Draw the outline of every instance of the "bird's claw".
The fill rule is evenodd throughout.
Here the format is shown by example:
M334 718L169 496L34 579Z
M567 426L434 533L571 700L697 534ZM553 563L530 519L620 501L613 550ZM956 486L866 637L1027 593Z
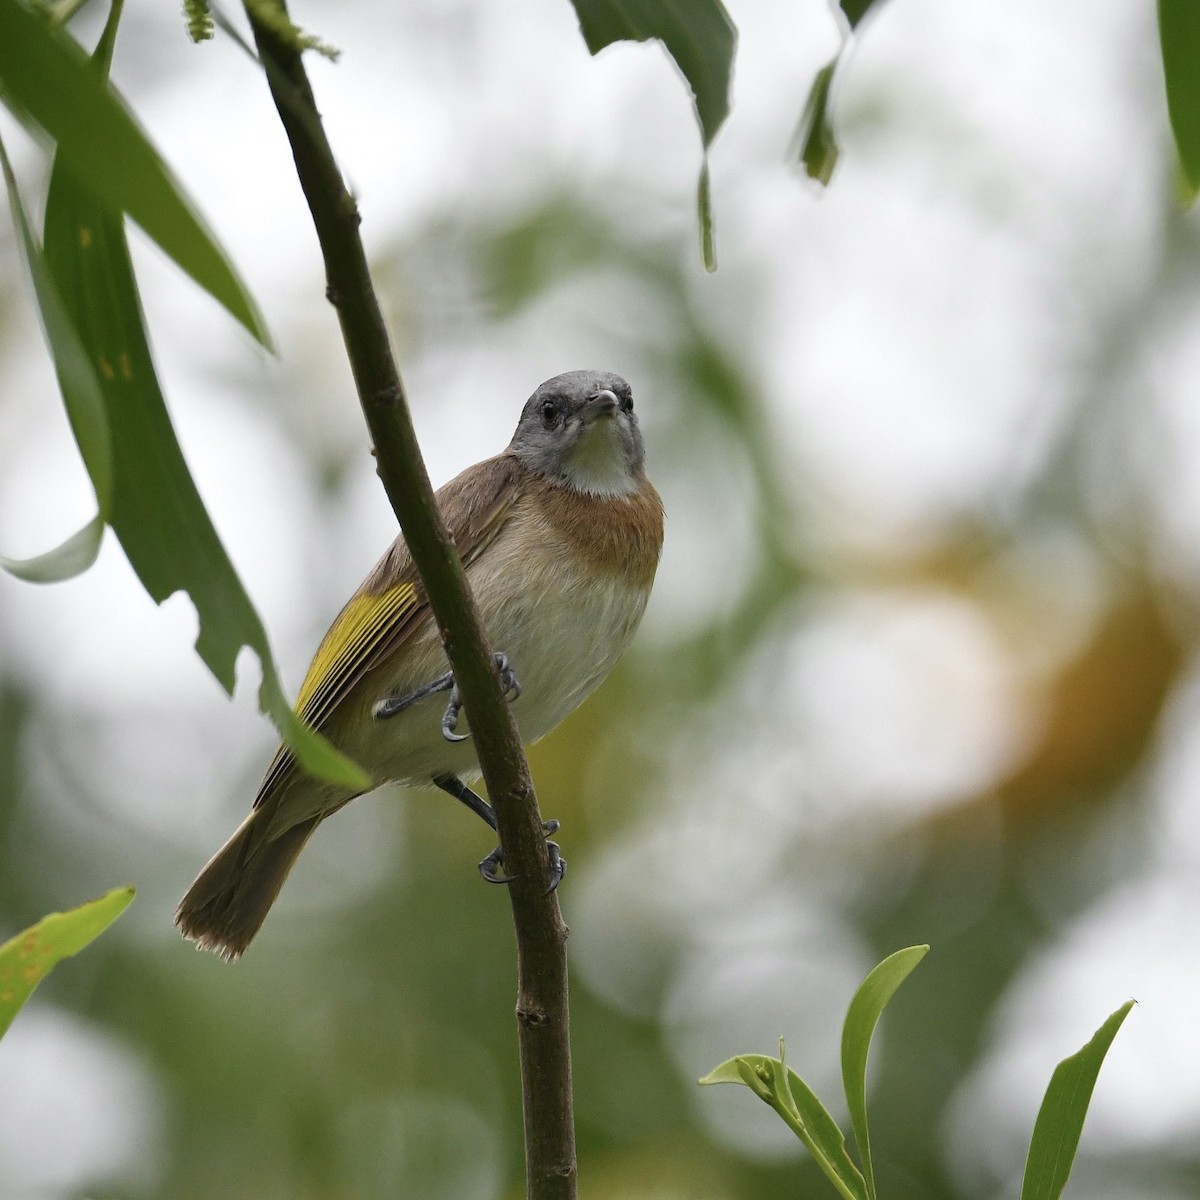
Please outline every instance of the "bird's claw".
M441 730L443 738L452 743L465 741L469 739L469 734L458 734L454 732L457 725L462 703L456 683L452 688L448 704L441 721Z
M441 729L444 739L451 742L462 742L469 738L470 734L459 734L455 732L462 706L462 702L456 681L451 686L450 699L441 721ZM510 703L518 699L521 693L521 686L506 654L498 652L493 656L502 690L502 694ZM509 880L496 879L491 882L508 882ZM483 862L480 868L483 873Z
M509 884L518 877L504 873L504 858L501 848L498 846L479 863L478 868L483 880L495 884ZM547 839L546 843L551 881L546 894L553 893L566 874L568 861L561 855L561 849L557 843ZM560 826L560 822L554 818L543 822L543 829L546 834L553 834Z

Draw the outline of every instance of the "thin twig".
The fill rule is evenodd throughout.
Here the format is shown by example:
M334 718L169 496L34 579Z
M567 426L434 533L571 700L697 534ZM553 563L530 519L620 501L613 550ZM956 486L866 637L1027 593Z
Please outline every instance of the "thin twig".
M336 307L358 394L376 452L378 471L424 585L468 713L475 747L497 818L506 866L517 879L509 888L516 934L518 978L517 1022L523 1093L528 1200L572 1200L577 1188L571 1090L565 928L550 882L549 862L535 794L515 721L501 694L491 652L458 555L438 511L420 450L359 234L360 217L327 141L298 48L256 19L254 6L246 5L255 40L289 142L325 260L328 298Z

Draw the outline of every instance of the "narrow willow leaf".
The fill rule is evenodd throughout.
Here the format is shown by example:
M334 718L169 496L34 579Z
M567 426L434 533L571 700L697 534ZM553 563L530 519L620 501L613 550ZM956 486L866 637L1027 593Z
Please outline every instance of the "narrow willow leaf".
M709 166L706 157L702 167L698 183L697 198L698 220L701 242L701 256L705 269L711 274L717 268L713 223Z
M98 514L57 548L26 560L0 557L0 567L25 581L47 583L65 580L88 570L97 556L111 505L112 489L112 457L107 418L99 380L31 230L4 145L0 141L0 168L3 172L19 245L34 287L34 293L46 340L51 352L71 427L79 444L97 496Z
M111 890L104 896L66 912L50 914L36 924L0 946L0 1036L8 1029L17 1013L47 973L60 961L79 952L108 927L128 906L135 894L133 886Z
M265 346L269 336L255 304L214 237L201 220L176 179L106 80L90 67L84 50L63 30L54 27L20 0L0 0L0 95L18 116L39 126L57 141L59 154L98 200L114 211L124 211L199 285L209 292Z
M1080 1051L1060 1062L1053 1074L1035 1122L1021 1193L1021 1200L1058 1200L1070 1174L1086 1115L1097 1077L1111 1043L1135 1002L1130 1000L1113 1013Z
M1200 74L1195 67L1200 58L1200 7L1195 0L1158 0L1159 27L1168 112L1182 171L1192 197L1200 190Z
M709 147L729 111L729 92L737 30L720 0L572 0L588 50L594 55L607 46L620 40L661 40L691 88L705 148Z
M105 517L98 515L54 549L28 559L16 559L0 556L0 569L28 583L48 584L60 582L76 577L89 569L97 558L106 525Z
M825 186L830 182L840 151L830 119L829 106L830 93L836 69L840 59L840 54L817 72L794 138L798 158L808 176Z
M236 682L236 659L243 644L254 650L262 665L261 707L272 716L300 762L309 772L356 789L370 786L365 773L297 720L283 693L264 628L212 524L183 457L156 377L121 216L98 202L67 159L56 158L46 205L44 260L91 361L96 362L103 418L110 442L113 477L109 522L146 590L159 604L181 589L189 594L199 616L198 652L227 691L232 692ZM98 65L103 66L112 40L100 43ZM79 439L90 473L94 458Z
M705 153L697 190L697 202L702 259L708 272L716 269L710 186L707 152L730 110L729 94L737 31L721 0L572 0L586 44L592 55L618 41L660 40L690 87Z
M703 1085L726 1083L744 1084L775 1110L807 1148L822 1171L845 1200L866 1200L866 1189L863 1177L849 1156L842 1131L807 1083L781 1060L754 1053L727 1060L697 1082Z
M897 951L877 965L863 981L852 1000L844 1022L841 1051L843 1082L869 1200L874 1200L876 1196L869 1140L866 1106L866 1067L871 1040L881 1014L895 992L929 950L926 944Z

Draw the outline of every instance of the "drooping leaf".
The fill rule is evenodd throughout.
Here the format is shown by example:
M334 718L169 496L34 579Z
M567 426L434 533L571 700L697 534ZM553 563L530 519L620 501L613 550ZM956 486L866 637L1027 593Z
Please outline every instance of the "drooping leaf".
M840 57L840 53L818 71L813 83L795 135L798 157L809 177L824 185L829 185L840 151L829 115L830 90Z
M720 0L572 0L587 47L593 55L612 43L623 40L661 40L691 88L705 148L709 147L729 111L729 90L737 30Z
M112 460L107 418L99 380L31 230L4 145L0 141L0 169L3 173L19 245L32 281L40 318L60 383L68 417L87 466L96 493L98 512L93 518L56 548L26 560L0 557L0 568L29 582L48 583L68 579L90 568L97 555L112 503Z
M852 1000L844 1022L841 1051L843 1082L869 1200L876 1197L870 1149L866 1105L866 1067L871 1040L881 1014L899 986L929 951L926 944L897 951L877 965L863 981Z
M0 1036L8 1029L17 1013L46 974L62 959L78 953L108 927L132 901L136 890L132 887L121 887L67 912L49 914L36 924L0 946Z
M261 707L272 717L308 772L357 789L370 786L365 773L298 721L284 694L264 628L212 524L187 467L159 387L146 335L122 217L97 200L66 158L56 158L47 200L44 245L45 271L65 311L65 323L74 330L98 393L98 412L89 406L85 423L72 414L72 381L60 374L72 426L101 501L101 507L147 592L160 603L181 589L188 593L199 616L198 652L228 692L236 684L236 659L243 644L254 650L262 663ZM97 52L97 68L106 67L119 12L116 7Z
M104 76L92 69L82 48L62 29L52 27L21 0L0 0L0 95L19 117L44 129L57 143L58 153L97 200L113 211L126 212L180 267L230 311L262 344L269 344L265 326L255 304L211 232L205 226L182 188Z
M806 1082L780 1059L759 1055L744 1055L728 1060L698 1082L702 1085L733 1083L747 1086L776 1111L807 1148L822 1171L845 1200L867 1200L864 1178L848 1155L843 1134L836 1122Z
M643 41L655 39L661 41L690 87L701 134L705 156L697 187L697 203L702 259L707 270L714 271L716 264L707 152L730 110L729 94L737 31L721 0L572 0L588 50L594 55L612 43L624 40Z
M1113 1013L1101 1026L1091 1040L1079 1051L1060 1062L1053 1074L1036 1119L1027 1160L1020 1200L1058 1200L1070 1174L1086 1115L1097 1077L1111 1043L1134 1003L1131 999Z
M1200 6L1193 0L1158 0L1159 27L1168 111L1181 169L1192 199L1200 189L1200 72L1196 71L1200 58Z

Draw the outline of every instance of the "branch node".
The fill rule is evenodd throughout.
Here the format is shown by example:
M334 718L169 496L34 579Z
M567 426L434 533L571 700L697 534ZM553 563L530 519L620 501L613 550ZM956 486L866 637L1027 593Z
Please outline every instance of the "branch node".
M339 214L352 228L359 228L362 219L355 198L348 190L344 190L338 201Z
M388 410L394 409L403 402L404 398L402 388L396 384L375 390L371 398L372 404L378 408Z
M542 1027L551 1024L551 1017L545 1010L525 1008L518 1006L516 1013L517 1019L521 1024L532 1027Z

